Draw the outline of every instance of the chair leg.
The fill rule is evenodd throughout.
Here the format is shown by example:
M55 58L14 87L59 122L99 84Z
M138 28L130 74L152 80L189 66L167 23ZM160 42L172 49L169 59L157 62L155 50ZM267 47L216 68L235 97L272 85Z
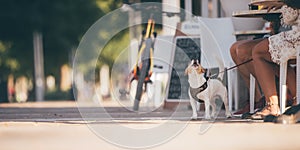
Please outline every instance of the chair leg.
M239 99L238 101L239 98L238 93L239 93L239 89L238 84L239 86L238 81L238 74L237 70L234 70L233 72L235 81L234 82L234 98L235 110L238 110ZM230 111L232 111L231 109Z
M232 111L232 106L233 92L232 88L234 83L232 82L234 81L231 73L229 71L227 75L228 89L227 87L228 93L229 106L229 110Z
M296 90L297 90L296 94L297 100L297 104L300 104L300 46L298 47L297 48L297 66L296 70L297 68L296 73L297 78L296 81L296 86L297 84Z
M238 87L237 82L237 76L235 71L233 70L234 71L227 72L227 76L228 88L227 87L228 93L228 100L229 110L232 111L233 111L233 99L235 105L234 109L237 110L238 106L237 108L238 103L237 88L238 90L237 85Z
M233 99L234 101L234 105L235 103L234 109L237 110L238 108L238 89L237 72L234 70L227 72L228 86L228 96L229 110L232 111L233 111Z
M255 103L255 99L254 101L255 97L255 79L251 74L250 76L250 89L249 93L250 97L250 113L254 113Z
M285 109L286 102L287 88L286 83L287 67L287 62L283 62L281 63L280 64L280 108L281 114L284 113Z

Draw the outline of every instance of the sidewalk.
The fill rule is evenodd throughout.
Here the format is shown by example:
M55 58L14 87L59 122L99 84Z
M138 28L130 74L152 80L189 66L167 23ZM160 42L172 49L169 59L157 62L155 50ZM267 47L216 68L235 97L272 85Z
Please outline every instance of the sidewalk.
M113 123L93 122L86 122L82 119L74 102L43 102L41 103L7 104L0 104L0 145L1 149L6 150L77 150L87 149L92 150L101 149L110 150L125 149L109 143L97 136L95 132L88 125L94 124L105 127L113 125ZM239 149L300 149L299 136L300 124L290 125L284 125L278 124L257 122L245 120L235 119L228 120L220 119L210 127L204 134L200 134L200 128L204 121L190 121L184 130L176 136L172 138L167 142L149 149L158 150L180 150L185 149L189 150L198 149L226 149L230 150ZM122 124L130 128L143 127L153 127L153 125L158 125L164 122L169 110L158 111L155 116L145 116L145 118L150 117L146 120L132 120L130 114L124 115L120 108L111 106L109 110L114 115L123 117ZM182 124L186 122L175 119L175 123ZM111 133L117 135L120 133Z

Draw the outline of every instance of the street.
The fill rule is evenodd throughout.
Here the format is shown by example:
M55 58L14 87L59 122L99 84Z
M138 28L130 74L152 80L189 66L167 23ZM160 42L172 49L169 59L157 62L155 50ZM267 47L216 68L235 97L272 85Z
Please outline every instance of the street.
M15 150L19 149L28 150L55 150L60 149L64 150L101 149L110 150L125 149L124 145L118 146L120 144L107 142L107 138L100 137L93 127L93 125L103 128L113 126L116 122L103 121L99 120L89 121L82 119L75 102L67 101L62 102L52 102L0 104L0 141L1 149L6 150ZM242 120L238 118L227 119L219 118L204 132L200 132L203 125L207 125L207 121L200 119L196 121L187 121L179 119L174 119L170 124L182 125L184 128L174 136L161 143L153 145L147 145L146 148L156 150L166 150L170 149L174 150L189 149L283 149L299 149L300 147L298 136L300 129L299 124L291 125L287 125L268 123L263 123L262 121ZM168 121L168 114L171 110L157 110L154 116L148 115L138 118L128 111L118 107L113 107L108 105L108 109L112 116L113 120L118 120L118 124L134 129L141 128L153 128ZM127 136L120 133L112 133L111 134L118 137ZM147 139L148 134L140 137L140 139ZM135 137L127 137L131 140ZM90 110L91 113L96 110Z

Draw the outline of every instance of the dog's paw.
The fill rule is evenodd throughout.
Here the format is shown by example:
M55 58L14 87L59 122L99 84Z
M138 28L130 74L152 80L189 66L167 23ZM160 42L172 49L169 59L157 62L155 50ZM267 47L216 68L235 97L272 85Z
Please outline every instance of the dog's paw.
M193 115L191 118L191 120L197 120L197 115Z
M196 121L197 120L197 116L196 118L192 117L191 118L192 121Z
M233 115L229 112L227 113L226 114L226 118L232 118Z
M212 113L211 117L216 118L217 118L218 114L216 112L212 112Z
M211 116L209 115L205 115L205 119L209 120L210 118L211 120Z

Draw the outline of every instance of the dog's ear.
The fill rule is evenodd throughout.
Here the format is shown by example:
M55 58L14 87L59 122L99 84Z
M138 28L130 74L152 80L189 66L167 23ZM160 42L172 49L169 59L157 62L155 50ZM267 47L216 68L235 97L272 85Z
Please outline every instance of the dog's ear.
M206 68L205 70L201 65L201 72L204 73L206 72Z
M207 72L206 71L200 64L197 70L197 71L199 74Z
M188 67L193 65L194 64L194 60L191 60L191 62L188 66Z

